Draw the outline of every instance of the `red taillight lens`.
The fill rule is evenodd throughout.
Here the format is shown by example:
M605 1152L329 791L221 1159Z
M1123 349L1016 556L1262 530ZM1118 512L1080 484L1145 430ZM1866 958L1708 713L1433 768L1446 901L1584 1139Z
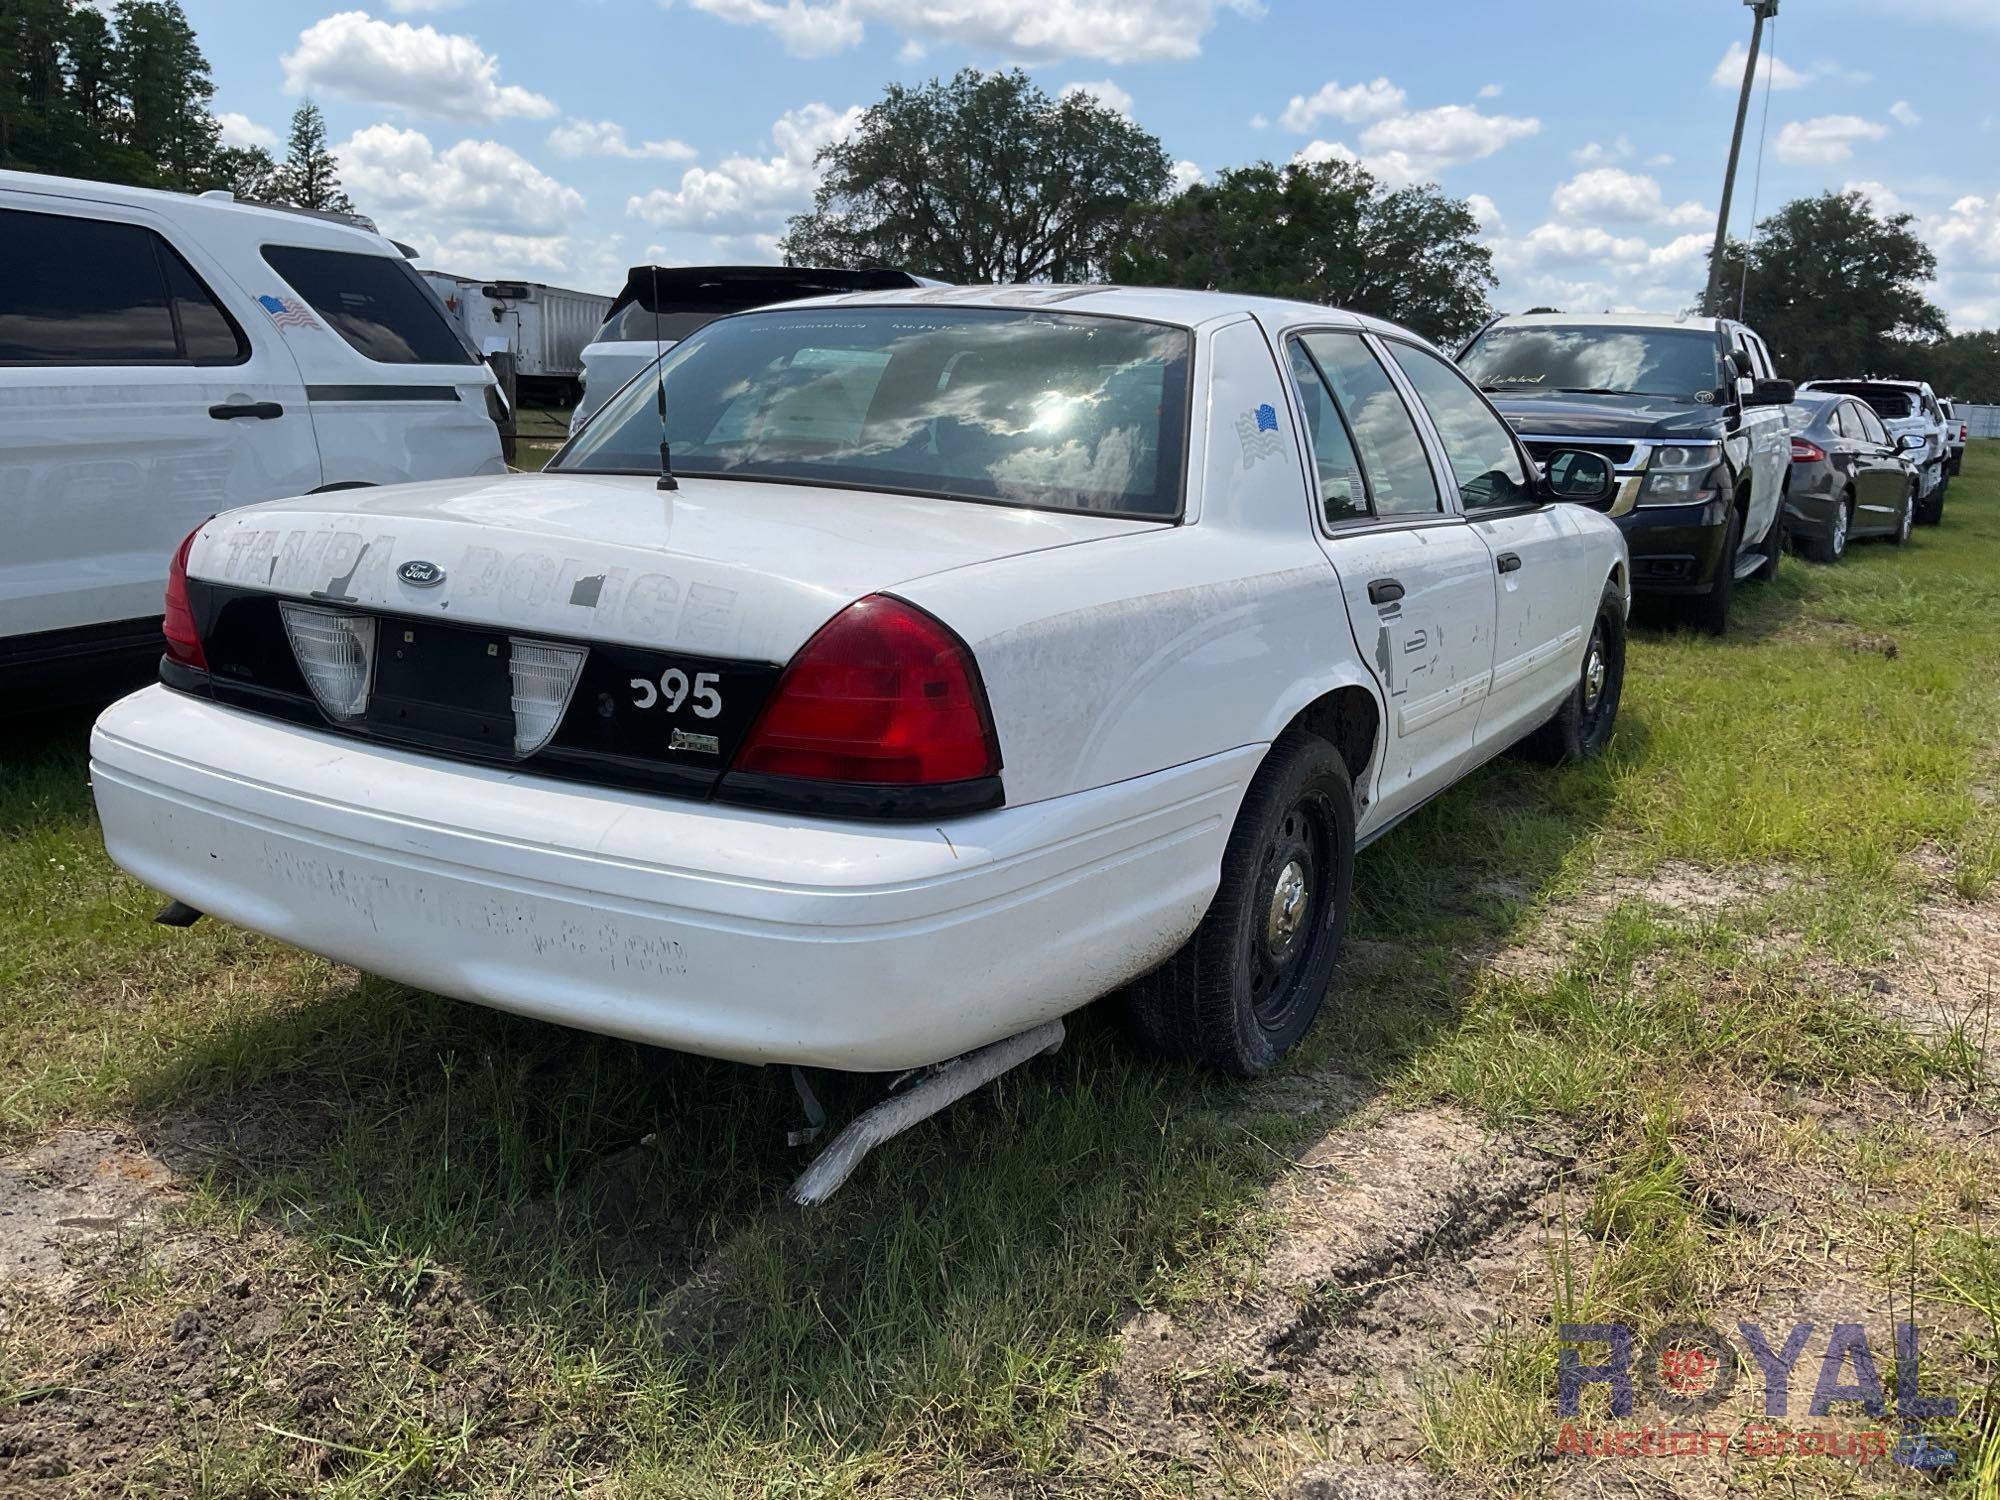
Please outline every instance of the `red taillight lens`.
M165 591L163 629L167 657L176 663L204 671L208 669L201 640L194 623L188 595L186 565L193 543L200 527L184 539L172 557Z
M938 620L901 600L876 594L849 606L815 634L790 662L735 760L732 770L793 778L889 785L945 784L998 774L1000 758L987 701L968 647Z
M1795 462L1815 462L1824 460L1827 454L1821 447L1809 441L1796 437L1791 440L1791 459Z
M1961 423L1959 429L1959 442L1964 443L1969 441L1969 424Z

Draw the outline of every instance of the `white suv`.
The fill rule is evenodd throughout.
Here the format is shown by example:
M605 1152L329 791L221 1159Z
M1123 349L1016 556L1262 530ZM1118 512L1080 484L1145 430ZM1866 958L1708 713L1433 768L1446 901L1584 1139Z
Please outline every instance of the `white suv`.
M251 503L324 490L505 471L487 396L494 379L390 240L356 224L237 204L225 194L193 196L0 171L0 476L0 676L16 687L78 684L91 666L156 655L167 566L178 540L207 516ZM325 538L302 530L288 544L303 553L325 549Z

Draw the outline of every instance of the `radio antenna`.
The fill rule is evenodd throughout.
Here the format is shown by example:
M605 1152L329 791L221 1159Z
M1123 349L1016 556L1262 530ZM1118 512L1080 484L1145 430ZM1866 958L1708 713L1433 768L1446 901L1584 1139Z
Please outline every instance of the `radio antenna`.
M658 283L658 266L649 265L656 364L655 369L659 430L660 472L655 487L661 491L677 491L678 483L672 471L667 421L668 417L663 360L663 344L661 326L661 310Z

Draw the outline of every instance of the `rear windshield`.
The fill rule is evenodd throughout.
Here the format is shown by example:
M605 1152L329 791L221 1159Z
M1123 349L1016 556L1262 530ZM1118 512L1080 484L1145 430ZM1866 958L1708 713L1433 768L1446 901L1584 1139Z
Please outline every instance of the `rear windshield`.
M1501 326L1483 332L1458 361L1462 371L1489 392L1510 394L1542 391L1663 396L1683 401L1712 398L1722 381L1716 337L1712 332L1689 329L1581 325Z
M594 337L593 342L636 341L651 342L657 339L666 343L677 342L721 314L712 309L700 311L662 311L657 315L636 301L613 310Z
M269 244L262 249L265 260L346 342L368 359L381 363L471 365L480 361L446 316L440 304L411 267L401 257Z
M871 307L753 313L713 322L676 347L659 366L666 385L669 436L675 473L848 486L1053 508L1168 518L1180 512L1188 401L1189 333L1153 323L1036 311ZM654 473L659 463L658 381L645 375L631 381L550 465L553 470Z
M1857 384L1815 385L1814 391L1828 391L1851 395L1867 403L1876 413L1885 418L1900 419L1917 415L1917 403L1914 394L1895 388Z

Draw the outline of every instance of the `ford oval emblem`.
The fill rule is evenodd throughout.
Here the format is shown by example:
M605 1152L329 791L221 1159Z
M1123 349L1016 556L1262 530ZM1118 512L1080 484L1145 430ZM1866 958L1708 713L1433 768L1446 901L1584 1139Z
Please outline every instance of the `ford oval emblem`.
M396 573L402 581L416 587L433 587L441 583L446 575L443 568L427 560L413 559L401 564Z

